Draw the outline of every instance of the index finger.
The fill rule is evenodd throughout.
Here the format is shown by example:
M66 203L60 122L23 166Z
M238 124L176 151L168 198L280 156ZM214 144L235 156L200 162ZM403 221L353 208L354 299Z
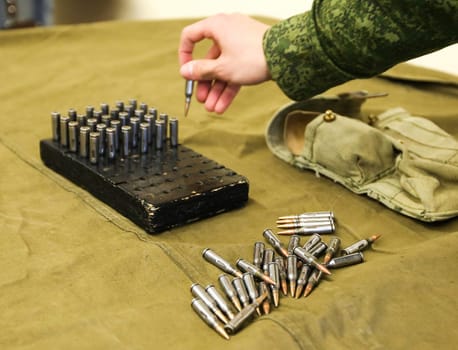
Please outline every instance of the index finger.
M192 55L195 44L205 39L213 38L212 37L211 31L208 27L208 18L194 23L184 28L181 33L178 52L180 65L192 60Z

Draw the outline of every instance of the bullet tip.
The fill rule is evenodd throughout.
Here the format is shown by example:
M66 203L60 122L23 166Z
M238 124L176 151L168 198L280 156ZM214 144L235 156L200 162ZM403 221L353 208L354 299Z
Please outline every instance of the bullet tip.
M329 274L327 275L331 275L331 272L323 265L319 264L318 263L317 268L324 273Z

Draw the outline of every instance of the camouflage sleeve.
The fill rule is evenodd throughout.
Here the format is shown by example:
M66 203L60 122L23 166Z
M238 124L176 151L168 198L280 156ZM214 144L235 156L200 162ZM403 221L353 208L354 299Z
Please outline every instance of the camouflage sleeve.
M458 41L458 0L315 0L311 11L291 17L272 26L264 35L263 46L268 65L273 79L288 97L295 100L305 99L351 79L371 77L384 71L398 63L442 48Z

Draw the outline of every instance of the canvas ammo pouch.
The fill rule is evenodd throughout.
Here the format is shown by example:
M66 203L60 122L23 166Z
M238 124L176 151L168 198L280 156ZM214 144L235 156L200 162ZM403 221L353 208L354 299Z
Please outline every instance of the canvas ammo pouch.
M428 119L411 115L402 108L394 108L376 116L364 117L361 112L361 105L370 95L366 92L360 91L336 96L318 96L308 100L290 103L276 112L268 125L266 132L267 145L273 153L281 159L299 168L312 170L330 178L356 193L365 194L399 213L424 221L430 222L448 219L458 215L458 141Z

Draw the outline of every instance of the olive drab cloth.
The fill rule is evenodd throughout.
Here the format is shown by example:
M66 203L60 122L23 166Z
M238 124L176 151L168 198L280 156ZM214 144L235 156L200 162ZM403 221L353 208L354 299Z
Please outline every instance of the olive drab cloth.
M351 79L369 77L382 72L396 64L454 43L458 41L458 0L439 1L395 0L362 1L348 0L315 0L312 6L312 10L292 17L273 26L265 33L263 46L272 77L289 97L295 100L302 100L323 92L328 88Z
M433 221L450 219L458 215L458 141L452 136L427 119L411 115L401 107L393 108L378 115L365 116L360 109L361 104L372 95L365 92L355 92L333 97L316 97L310 100L286 105L275 114L269 124L266 133L266 140L269 147L278 157L300 168L310 169L327 176L356 193L365 194L381 202L396 211L423 221ZM363 122L367 118L371 124Z
M187 118L183 116L184 82L179 73L177 50L181 29L196 20L113 22L0 31L0 119L0 348L9 350L74 349L387 349L454 349L458 341L457 316L458 271L455 267L458 253L458 219L427 223L397 213L376 200L354 193L331 179L291 166L272 154L266 143L264 134L269 120L289 100L274 82L244 89L224 115L209 114L194 98ZM51 137L51 112L65 113L71 108L84 112L87 105L98 106L134 98L180 119L180 143L247 177L250 183L249 199L244 207L155 235L148 235L133 223L77 186L45 167L39 157L39 141ZM375 234L383 234L364 254L365 263L332 271L307 298L280 297L280 307L257 319L227 341L205 324L192 309L190 287L194 282L219 288L218 277L222 272L202 259L202 250L211 248L233 264L239 258L252 259L254 241L264 241L262 233L267 227L276 232L276 220L279 216L330 209L335 215L336 232L344 247ZM382 76L349 82L325 92L323 96L336 96L342 93L365 90L371 93L389 93L386 97L368 99L361 108L366 115L379 115L393 108L401 107L411 115L426 118L456 139L458 135L458 97L456 77L403 64L395 67ZM195 57L203 56L207 49L199 46ZM322 236L327 243L332 235ZM280 238L287 245L289 237Z

